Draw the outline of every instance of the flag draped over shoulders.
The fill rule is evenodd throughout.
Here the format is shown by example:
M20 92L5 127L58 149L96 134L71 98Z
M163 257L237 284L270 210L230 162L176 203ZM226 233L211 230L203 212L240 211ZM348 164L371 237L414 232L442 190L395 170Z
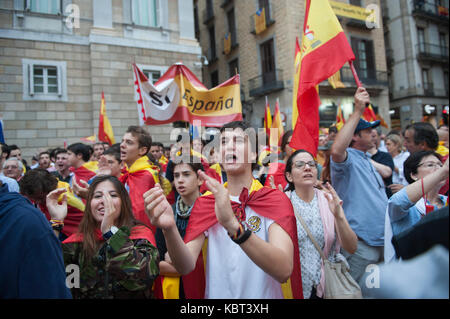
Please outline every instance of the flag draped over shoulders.
M128 191L132 205L133 213L136 219L142 222L150 227L155 234L156 228L151 223L145 211L145 207L143 194L155 186L155 184L159 182L159 179L156 171L152 169L147 157L143 156L134 162L131 167L123 169L123 174L120 178L120 180L125 186Z
M296 222L291 202L284 194L277 190L262 186L258 181L254 180L250 192L245 187L242 191L240 198L241 204L231 201L233 210L237 216L245 215L245 207L248 206L258 214L272 220L283 228L289 235L293 243L294 249L294 268L291 276L287 283L282 285L283 291L285 298L303 299L301 279L299 253ZM211 194L207 194L197 199L191 213L191 215L184 240L187 243L196 238L217 223L218 223L215 212L215 197ZM204 298L201 294L198 286L192 286L196 281L186 281L183 277L186 296L188 298ZM204 274L203 263L201 259L206 259L201 253L195 269L191 274L185 277L189 280L189 276L197 278L202 276L198 274Z

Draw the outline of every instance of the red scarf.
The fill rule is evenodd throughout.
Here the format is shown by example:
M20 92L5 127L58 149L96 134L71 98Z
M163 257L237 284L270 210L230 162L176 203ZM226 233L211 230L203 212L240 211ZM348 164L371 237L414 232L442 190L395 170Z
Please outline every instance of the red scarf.
M233 210L238 219L245 220L245 207L248 206L260 215L272 219L288 233L293 243L294 249L294 268L290 278L293 298L298 299L303 299L301 274L296 221L291 202L285 194L273 189L267 187L263 187L248 194L248 190L244 187L239 198L242 203L231 202ZM201 234L213 226L218 222L215 213L215 199L212 194L200 197L196 202L192 210L186 233L184 240L186 243L196 238ZM204 298L204 271L203 267L202 254L200 254L195 270L186 276L183 276L183 282L187 299L199 299Z
M156 247L156 243L153 232L147 227L142 225L137 225L132 228L129 238L132 240L145 239L149 242ZM82 242L84 237L82 233L76 233L69 236L65 241L64 239L63 244ZM104 241L102 233L100 229L95 229L95 236L98 241Z

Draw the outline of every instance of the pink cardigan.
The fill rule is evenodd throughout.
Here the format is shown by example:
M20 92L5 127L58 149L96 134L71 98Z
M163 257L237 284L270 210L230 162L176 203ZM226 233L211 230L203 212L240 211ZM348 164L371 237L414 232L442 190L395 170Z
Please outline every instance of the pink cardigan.
M325 241L324 252L323 250L325 256L328 257L330 253L330 250L334 242L336 236L335 225L335 220L334 216L329 207L328 201L325 193L317 189L314 189L318 199L318 204L324 230L324 237ZM325 290L325 284L324 265L322 260L321 271L321 276L320 283L317 287L317 297L323 297ZM336 246L335 246L337 254L340 250L340 242L338 237L337 239Z

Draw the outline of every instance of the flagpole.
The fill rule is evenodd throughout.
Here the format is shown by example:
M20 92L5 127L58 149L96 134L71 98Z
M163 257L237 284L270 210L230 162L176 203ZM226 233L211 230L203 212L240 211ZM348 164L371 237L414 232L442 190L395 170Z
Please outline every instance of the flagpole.
M358 88L363 86L356 72L356 70L354 66L353 61L348 61L351 70L353 75Z

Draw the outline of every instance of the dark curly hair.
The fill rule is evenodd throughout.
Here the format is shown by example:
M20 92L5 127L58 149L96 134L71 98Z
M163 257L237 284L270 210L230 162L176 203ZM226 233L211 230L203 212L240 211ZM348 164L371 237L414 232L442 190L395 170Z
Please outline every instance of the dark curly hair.
M57 188L58 181L56 177L46 170L37 168L32 170L27 171L24 176L20 179L19 183L20 189L21 194L26 196L35 201L40 202L45 202L47 194Z

